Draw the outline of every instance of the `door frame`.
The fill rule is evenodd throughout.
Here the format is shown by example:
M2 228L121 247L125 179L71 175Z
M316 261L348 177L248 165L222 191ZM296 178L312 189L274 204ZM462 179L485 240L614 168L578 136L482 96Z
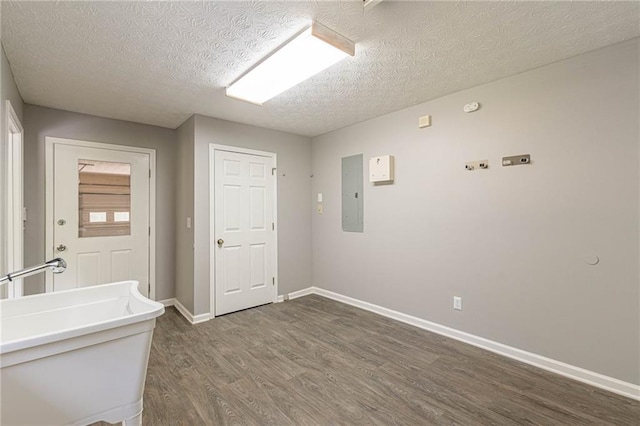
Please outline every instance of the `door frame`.
M127 152L148 154L150 171L149 190L149 223L150 229L148 254L149 252L149 296L150 300L156 300L156 150L130 146L95 142L46 136L45 141L45 258L56 258L54 248L54 214L53 210L54 200L53 196L54 184L54 145L59 144L79 147L94 148ZM45 292L51 292L53 288L53 282L51 274L45 274Z
M3 214L5 221L2 227L6 233L5 250L7 273L22 269L24 265L24 173L23 151L24 145L24 132L23 127L10 101L5 100L7 141L6 154L6 169L4 194L6 202ZM12 298L23 296L23 279L8 284L7 297Z
M273 190L273 213L274 233L275 283L273 291L273 303L277 302L279 280L278 255L278 220L277 209L278 205L277 188L277 154L272 152L262 151L218 144L210 143L209 146L209 220L210 218L209 229L209 250L210 254L209 259L210 263L209 267L210 289L210 318L215 318L215 266L216 256L215 229L215 152L220 151L261 156L273 159L273 164L272 175L275 175Z

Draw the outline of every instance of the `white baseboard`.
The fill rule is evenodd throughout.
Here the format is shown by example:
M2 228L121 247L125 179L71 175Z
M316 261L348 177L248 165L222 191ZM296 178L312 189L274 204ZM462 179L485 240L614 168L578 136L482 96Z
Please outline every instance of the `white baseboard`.
M194 316L189 310L176 299L173 299L173 306L192 324L196 324L208 321L212 318L209 313L202 314Z
M288 294L290 300L291 300L312 294L313 294L313 291L314 287L308 287L308 288L293 292ZM277 303L285 301L284 300L284 295L279 295L276 301Z
M640 400L640 386L549 358L493 341L416 317L366 302L316 287L311 287L297 293L305 294L315 294L369 311L460 341L551 372L636 400Z
M353 298L317 287L310 287L289 294L289 301L311 294L315 294L353 306L451 338L528 364L584 383L599 388L636 400L640 400L640 386L562 362L487 339L416 317ZM177 299L168 299L159 302L167 306L174 306L190 323L195 324L210 320L210 314L204 314L193 316ZM284 295L277 296L276 302L284 301Z

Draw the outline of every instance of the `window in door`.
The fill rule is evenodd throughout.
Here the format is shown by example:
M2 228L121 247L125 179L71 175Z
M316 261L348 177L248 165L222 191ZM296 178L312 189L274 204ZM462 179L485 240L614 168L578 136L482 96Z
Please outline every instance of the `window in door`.
M130 235L131 183L131 164L125 163L85 160L80 159L78 163L79 185L78 191L79 203L79 238Z

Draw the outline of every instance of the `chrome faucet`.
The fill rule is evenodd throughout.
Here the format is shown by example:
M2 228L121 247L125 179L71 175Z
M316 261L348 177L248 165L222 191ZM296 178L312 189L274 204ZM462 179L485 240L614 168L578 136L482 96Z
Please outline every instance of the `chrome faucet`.
M16 279L23 278L40 273L47 269L51 269L53 273L61 273L65 271L67 266L66 262L61 258L56 258L43 264L7 274L7 275L0 278L0 285L5 284L11 282Z

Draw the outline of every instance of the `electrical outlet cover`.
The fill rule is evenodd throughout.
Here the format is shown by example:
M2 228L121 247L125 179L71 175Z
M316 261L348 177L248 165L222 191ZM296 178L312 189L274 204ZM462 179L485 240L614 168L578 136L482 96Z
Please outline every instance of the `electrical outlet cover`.
M483 169L487 169L489 168L489 164L488 160L479 160L475 161L472 161L465 163L465 169L469 171Z
M453 308L456 310L462 310L462 297L453 296Z
M505 166L526 165L531 163L531 159L529 154L524 154L522 155L510 156L502 158L502 165Z

